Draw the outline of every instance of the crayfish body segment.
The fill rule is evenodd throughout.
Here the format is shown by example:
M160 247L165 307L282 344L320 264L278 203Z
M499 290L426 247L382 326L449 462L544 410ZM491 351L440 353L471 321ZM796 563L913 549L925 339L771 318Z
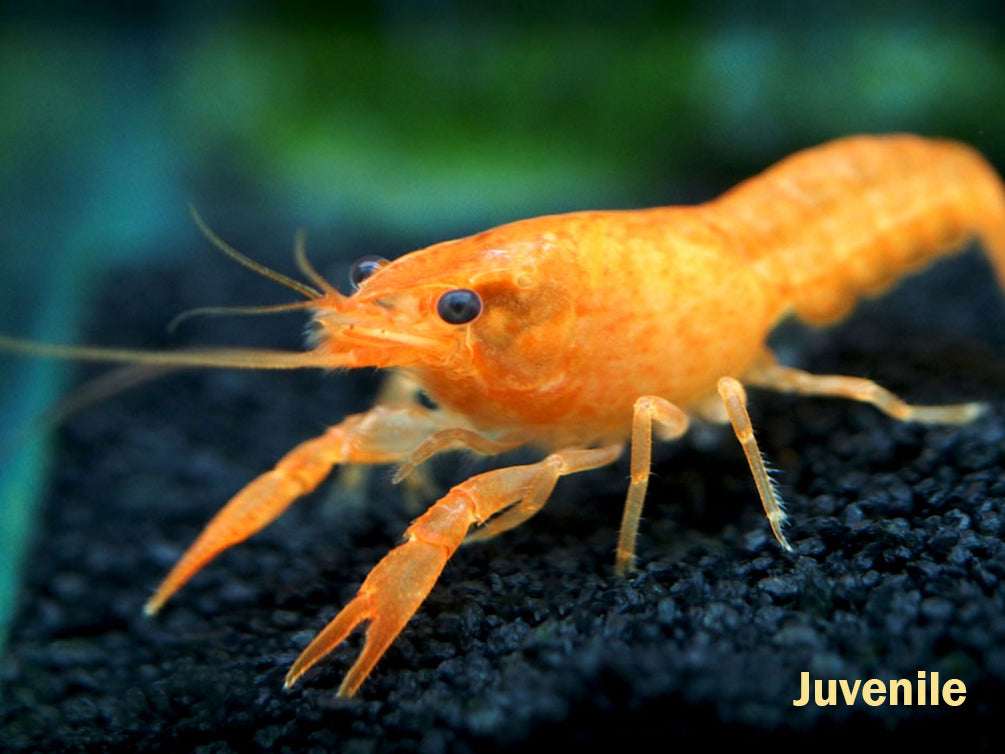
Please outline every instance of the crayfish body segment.
M863 296L881 292L904 274L979 237L1005 287L1005 190L997 174L976 152L961 144L904 136L851 137L798 153L706 204L635 211L581 212L525 220L414 252L390 262L369 256L353 266L351 295L341 295L315 272L298 245L298 261L311 286L263 271L308 298L296 306L313 311L312 351L297 353L226 349L181 353L153 353L32 345L0 336L0 347L49 356L156 364L254 368L373 367L394 369L388 400L293 448L273 469L254 480L222 509L175 566L145 607L152 614L218 553L258 531L340 465L399 464L398 481L433 455L460 448L488 455L529 444L546 453L540 462L481 473L452 488L406 531L406 540L373 569L356 596L308 646L286 676L287 688L362 623L368 624L364 646L338 693L352 696L428 594L460 542L496 536L533 516L545 503L559 477L613 463L629 444L631 476L614 566L622 574L634 568L636 536L648 480L652 441L678 439L694 419L729 423L742 445L773 532L783 548L792 549L783 532L785 515L753 436L744 386L867 402L899 421L964 423L979 415L982 405L912 406L865 378L811 374L778 364L764 343L772 329L789 314L816 325L838 321ZM424 407L406 381L428 394L437 408ZM211 235L219 247L260 272L258 268Z

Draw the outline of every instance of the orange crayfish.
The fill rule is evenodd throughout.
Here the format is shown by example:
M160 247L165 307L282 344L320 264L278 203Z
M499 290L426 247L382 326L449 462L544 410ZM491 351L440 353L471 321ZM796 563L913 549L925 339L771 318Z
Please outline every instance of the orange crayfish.
M979 237L1005 287L1005 190L995 171L974 150L957 143L901 135L847 138L799 153L701 206L627 211L590 211L528 219L407 254L393 262L366 256L352 267L353 293L344 296L314 270L298 243L297 259L306 284L263 268L209 235L226 253L305 296L305 301L275 309L303 308L312 312L311 350L303 352L219 349L168 353L37 345L0 336L0 347L39 355L148 364L267 369L393 367L392 379L418 386L405 396L348 418L293 450L229 501L177 563L145 607L151 615L216 555L266 526L299 497L313 490L337 465L399 464L395 479L400 481L433 455L462 448L487 456L528 444L547 454L536 463L482 472L452 488L407 529L404 542L375 566L356 595L300 655L285 678L287 688L362 623L369 623L363 648L338 692L353 695L429 593L447 561L464 540L488 539L522 523L543 507L559 477L613 463L631 443L630 480L614 566L623 575L635 565L635 540L648 481L653 434L665 441L683 436L693 419L730 424L742 445L773 534L787 551L782 505L761 458L748 415L744 385L809 395L839 396L868 403L900 421L963 423L977 417L983 405L915 406L864 378L812 374L778 364L765 345L768 334L788 314L818 326L841 319L862 296L881 292L906 273ZM437 406L430 409L417 399L420 388Z

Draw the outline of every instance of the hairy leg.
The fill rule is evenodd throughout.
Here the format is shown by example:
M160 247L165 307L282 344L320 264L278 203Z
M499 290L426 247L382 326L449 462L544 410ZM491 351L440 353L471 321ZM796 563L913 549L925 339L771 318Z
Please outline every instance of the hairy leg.
M723 377L718 382L718 390L737 438L740 442L754 478L757 490L774 535L782 547L789 552L793 549L782 532L785 518L783 503L772 482L756 442L746 405L746 393L739 381L730 377Z
M615 570L618 575L624 575L635 568L635 551L637 535L650 472L653 430L655 426L658 439L668 441L678 438L686 432L689 424L688 416L679 407L657 396L642 396L634 403L631 457L631 480L624 509L616 555Z
M973 420L986 410L986 404L975 402L937 406L912 405L905 402L889 391L869 379L837 375L817 375L777 364L770 355L743 376L745 384L778 391L806 395L840 397L871 404L888 415L899 420L933 423L963 424Z

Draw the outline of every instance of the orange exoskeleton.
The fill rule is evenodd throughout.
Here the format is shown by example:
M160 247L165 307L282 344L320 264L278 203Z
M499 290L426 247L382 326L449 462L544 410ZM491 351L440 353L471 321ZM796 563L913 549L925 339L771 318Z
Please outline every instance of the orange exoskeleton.
M865 295L881 292L906 273L979 237L1005 287L1005 190L995 171L975 151L961 144L905 136L851 137L796 154L705 205L630 211L588 211L525 220L407 254L392 262L366 257L353 266L354 292L343 296L311 268L299 244L296 256L309 285L266 270L210 236L229 255L305 295L305 301L272 309L308 308L313 314L312 348L304 353L234 349L165 353L37 345L0 336L0 347L39 355L148 364L272 369L390 367L398 398L342 422L298 446L237 494L211 521L146 604L151 615L217 554L260 530L326 477L336 465L397 464L399 481L432 455L461 448L487 455L530 444L546 454L536 463L487 471L454 486L407 529L404 542L375 566L352 600L304 651L287 674L287 688L361 623L369 623L363 650L341 685L339 695L352 696L431 590L445 564L462 541L495 536L525 521L543 507L559 477L613 463L631 443L630 481L614 566L620 575L634 568L636 535L647 485L653 434L665 441L682 436L692 419L731 424L745 452L774 536L788 551L782 507L758 450L747 411L744 386L865 401L900 421L963 423L982 412L980 403L933 407L909 405L866 378L815 375L777 364L765 344L769 332L789 314L816 325L838 321ZM421 388L437 406L429 409L415 398ZM418 389L401 390L405 377Z

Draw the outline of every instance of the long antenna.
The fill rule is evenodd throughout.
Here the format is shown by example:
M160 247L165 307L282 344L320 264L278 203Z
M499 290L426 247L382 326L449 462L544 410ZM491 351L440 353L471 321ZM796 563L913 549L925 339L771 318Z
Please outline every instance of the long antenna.
M310 299L322 298L322 293L314 288L291 278L247 257L225 242L211 230L198 213L194 207L190 205L190 212L193 219L199 229L216 248L242 265L260 275L298 292Z
M271 369L334 368L346 365L340 355L320 354L316 351L287 351L247 348L214 347L210 348L172 351L151 351L134 349L81 346L69 346L35 343L10 337L0 334L0 350L33 356L95 362L138 364L168 367L204 367L250 369Z

